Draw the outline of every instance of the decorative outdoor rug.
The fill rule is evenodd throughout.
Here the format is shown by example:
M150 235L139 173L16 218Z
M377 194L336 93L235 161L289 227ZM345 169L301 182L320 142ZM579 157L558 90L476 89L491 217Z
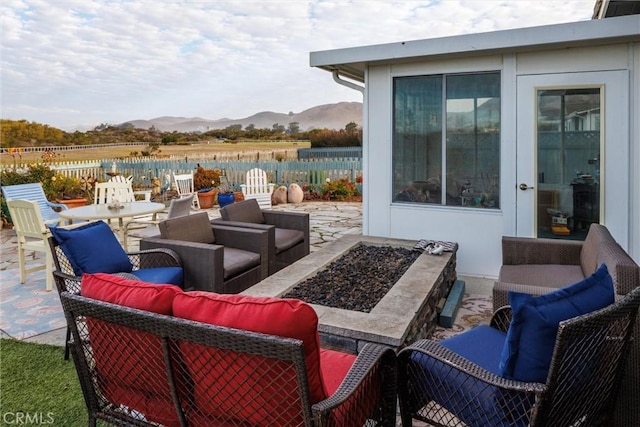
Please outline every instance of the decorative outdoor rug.
M450 328L437 327L432 337L433 340L440 340L448 338L470 329L478 325L483 324L488 325L491 319L493 305L491 296L487 295L469 294L465 294L458 312L455 318L453 326Z
M19 271L17 268L0 271L0 329L13 338L21 340L67 326L58 294L55 288L47 293L45 285L45 270L27 274L25 285L20 283Z

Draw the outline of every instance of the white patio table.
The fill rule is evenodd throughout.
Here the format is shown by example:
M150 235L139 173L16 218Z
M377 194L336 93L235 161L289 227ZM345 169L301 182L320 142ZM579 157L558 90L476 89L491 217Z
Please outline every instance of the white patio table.
M124 218L152 214L160 212L166 209L163 203L140 201L123 203L121 209L109 209L108 204L94 204L68 209L60 212L60 217L66 219L71 223L75 220L108 220L117 219L119 227L118 231L121 243L124 241Z

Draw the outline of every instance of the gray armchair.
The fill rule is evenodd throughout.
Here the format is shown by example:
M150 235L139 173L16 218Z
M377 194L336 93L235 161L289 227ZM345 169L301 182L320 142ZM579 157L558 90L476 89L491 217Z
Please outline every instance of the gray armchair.
M212 220L212 224L223 224L227 226L264 230L268 231L269 275L273 274L310 253L309 220L309 215L304 213L277 211L261 209L255 198L223 207L220 211L221 218Z
M165 220L159 223L160 235L141 239L140 244L141 250L160 248L173 249L183 261L185 290L200 290L220 293L233 294L241 292L268 276L268 236L265 230L240 229L219 224L210 224L207 213L200 213Z

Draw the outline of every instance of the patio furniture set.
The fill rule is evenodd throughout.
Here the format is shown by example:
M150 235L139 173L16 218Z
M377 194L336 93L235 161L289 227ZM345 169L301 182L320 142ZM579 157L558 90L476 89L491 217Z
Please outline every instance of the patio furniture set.
M69 327L68 345L75 362L89 414L89 425L95 425L98 419L121 425L344 425L395 425L398 401L403 425L411 427L413 418L435 425L500 426L625 425L638 420L638 373L639 335L640 269L601 225L592 225L584 243L539 239L504 238L504 267L493 292L497 311L490 326L482 326L441 342L420 340L400 349L377 344L365 344L356 355L320 347L318 314L304 301L237 294L273 274L285 275L287 266L309 253L308 215L295 215L286 221L273 218L291 213L262 210L254 199L223 208L221 220L210 221L204 212L159 221L159 236L142 238L139 253L127 254L103 221L52 229L49 241L56 268L53 274ZM546 274L556 280L544 280L542 290L529 287ZM532 250L529 240L546 246ZM284 225L299 224L301 229L284 229Z

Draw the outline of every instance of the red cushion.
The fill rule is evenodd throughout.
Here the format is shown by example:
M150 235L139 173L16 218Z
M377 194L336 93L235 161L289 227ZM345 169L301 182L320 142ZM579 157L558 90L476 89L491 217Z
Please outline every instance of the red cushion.
M320 353L322 377L326 388L327 393L329 396L333 395L346 376L346 375L358 356L327 349L321 349Z
M88 317L87 326L96 364L99 386L107 399L117 405L122 405L140 412L148 419L166 425L180 425L173 406L170 389L166 377L165 366L160 337L130 328L116 325ZM179 287L171 285L156 285L102 273L82 275L81 294L86 297L161 314L171 314L173 297L183 292Z
M82 278L81 289L81 294L86 297L141 310L150 311L154 313L161 314L171 315L173 300L176 294L183 292L178 286L165 284L159 285L136 280L132 280L114 275L102 273L96 273L94 274L84 274Z
M286 417L290 419L299 417L301 408L295 387L295 371L290 363L273 359L267 360L186 343L181 343L185 361L194 381L194 394L197 407L211 416L235 414L238 419L247 419L254 422L270 419L277 424ZM311 401L315 403L327 397L321 374L317 315L311 306L299 300L235 295L225 295L206 292L179 293L174 300L173 310L174 316L216 325L302 340L303 344ZM282 372L282 377L273 379L275 370ZM256 375L256 371L264 371L265 375ZM238 393L245 393L241 398Z

